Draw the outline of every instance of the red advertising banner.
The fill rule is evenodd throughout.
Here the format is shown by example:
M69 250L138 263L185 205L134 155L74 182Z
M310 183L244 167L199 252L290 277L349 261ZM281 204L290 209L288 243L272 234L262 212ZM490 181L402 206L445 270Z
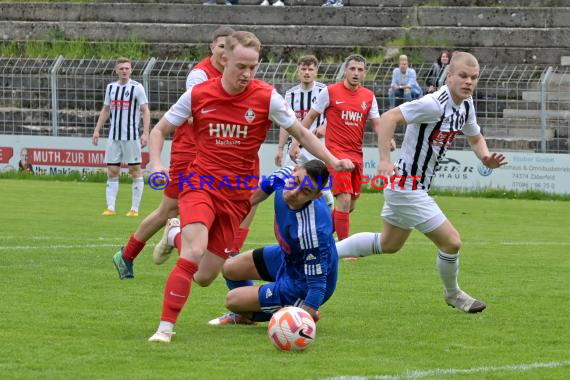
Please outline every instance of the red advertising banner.
M0 147L0 163L3 164L8 164L10 159L13 157L13 148L11 147Z
M105 151L101 150L80 150L64 149L42 148L33 148L27 148L29 156L29 162L33 165L59 166L72 167L106 167L106 163L104 161L105 155ZM141 166L144 170L149 161L149 156L148 152L143 152ZM126 167L128 166L123 164L122 166Z

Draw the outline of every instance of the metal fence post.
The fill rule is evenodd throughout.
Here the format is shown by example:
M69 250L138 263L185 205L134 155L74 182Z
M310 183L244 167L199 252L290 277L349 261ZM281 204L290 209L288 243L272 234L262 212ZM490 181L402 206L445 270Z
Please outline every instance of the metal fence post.
M553 67L549 66L547 69L545 74L541 81L540 92L540 118L541 130L540 134L541 142L541 152L544 153L546 152L546 138L547 116L547 109L546 102L548 86L553 72Z
M59 55L50 70L50 79L51 101L51 115L52 135L57 137L58 133L58 116L59 112L58 101L58 94L57 73L64 59L63 55Z
M150 105L150 73L155 65L157 61L155 57L151 57L147 63L145 68L143 72L143 86L146 92L148 102L149 102Z

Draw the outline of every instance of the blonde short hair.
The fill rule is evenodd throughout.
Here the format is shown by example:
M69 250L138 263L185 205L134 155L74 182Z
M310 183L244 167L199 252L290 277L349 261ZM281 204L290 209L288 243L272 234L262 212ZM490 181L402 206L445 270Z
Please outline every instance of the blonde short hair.
M259 52L261 48L261 43L257 37L253 33L245 31L237 31L226 37L225 52L229 52L233 51L238 44L246 48L251 48Z

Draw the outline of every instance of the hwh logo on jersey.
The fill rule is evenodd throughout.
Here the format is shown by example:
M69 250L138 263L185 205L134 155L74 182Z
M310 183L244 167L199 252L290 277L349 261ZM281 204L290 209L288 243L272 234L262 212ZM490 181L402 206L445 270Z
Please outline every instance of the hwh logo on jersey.
M233 124L215 123L217 124L210 123L209 126L210 136L214 136L218 138L222 137L226 137L233 138L233 137L240 138L247 138L248 126L244 126L237 124Z
M363 114L359 112L351 111L345 111L343 110L341 114L341 118L344 120L351 121L361 122L363 117Z

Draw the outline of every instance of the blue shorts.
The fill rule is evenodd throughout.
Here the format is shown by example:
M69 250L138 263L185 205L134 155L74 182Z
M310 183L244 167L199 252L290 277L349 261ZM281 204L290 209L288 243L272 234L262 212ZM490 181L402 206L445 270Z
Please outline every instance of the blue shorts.
M255 250L253 254L254 262L258 272L263 280L272 282L261 286L258 293L259 301L262 311L266 313L273 313L285 306L294 306L301 307L308 291L306 284L292 279L286 273L285 268L284 253L279 245L274 245ZM331 296L335 286L328 288L325 297L325 301Z

